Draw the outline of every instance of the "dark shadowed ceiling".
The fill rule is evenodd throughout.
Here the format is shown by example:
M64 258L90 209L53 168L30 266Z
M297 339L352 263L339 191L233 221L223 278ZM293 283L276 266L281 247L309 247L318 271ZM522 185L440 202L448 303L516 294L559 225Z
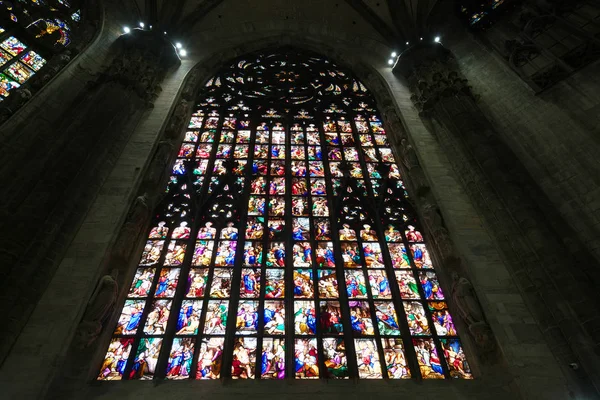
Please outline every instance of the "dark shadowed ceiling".
M301 24L328 24L328 29L341 31L356 32L375 38L382 43L392 48L407 41L414 41L435 31L431 17L433 13L440 15L438 6L443 3L449 3L453 0L260 0L135 0L139 11L139 17L144 23L178 36L188 36L231 24L247 24L246 29L256 29L257 25L272 24L278 21Z

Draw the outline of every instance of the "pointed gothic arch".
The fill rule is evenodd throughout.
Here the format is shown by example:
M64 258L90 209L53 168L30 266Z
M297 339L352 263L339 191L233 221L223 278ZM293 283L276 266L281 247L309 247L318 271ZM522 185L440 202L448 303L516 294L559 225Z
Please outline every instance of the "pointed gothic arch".
M152 226L107 353L99 372L98 380L142 379L295 378L349 378L384 379L472 377L416 217L411 205L374 100L365 86L349 71L316 54L289 47L247 55L223 68L201 88L172 172L165 197L155 209Z

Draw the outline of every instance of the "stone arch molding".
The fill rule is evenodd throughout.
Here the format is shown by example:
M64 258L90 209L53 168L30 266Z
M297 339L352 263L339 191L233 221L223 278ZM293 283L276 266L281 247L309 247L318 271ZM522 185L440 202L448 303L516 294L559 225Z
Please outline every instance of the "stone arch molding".
M209 55L192 67L187 74L160 133L136 192L135 198L121 227L116 233L114 241L101 268L101 277L94 292L106 294L93 296L76 331L69 362L71 371L79 371L83 380L92 380L97 374L96 368L103 356L111 332L107 325L112 326L118 316L114 307L125 294L130 280L140 245L144 240L141 236L149 227L152 211L161 200L166 182L193 107L197 91L221 68L235 58L249 53L285 45L289 45L327 55L329 59L353 71L373 94L383 118L390 142L400 162L399 166L405 182L413 196L414 206L418 211L429 239L432 255L438 266L438 275L453 298L449 303L461 331L471 335L462 335L462 339L469 356L472 369L477 375L485 365L496 364L501 358L496 341L468 277L467 269L458 254L445 225L442 215L406 130L398 107L387 83L375 68L351 53L339 50L321 43L292 35L267 38L227 48ZM104 310L100 315L96 310Z

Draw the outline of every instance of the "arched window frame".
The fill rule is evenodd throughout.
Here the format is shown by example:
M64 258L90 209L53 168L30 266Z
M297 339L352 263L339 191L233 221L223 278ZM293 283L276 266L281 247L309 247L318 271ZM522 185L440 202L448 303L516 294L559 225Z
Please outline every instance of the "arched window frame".
M173 260L178 246L183 243L175 240L169 241L174 229L179 228L185 228L179 231L179 233L184 232L187 236L187 227L178 225L182 219L174 214L181 214L184 210L187 215L193 214L198 216L204 213L203 221L201 217L194 221L194 225L191 229L192 236L188 239L187 248L181 265L185 265L183 270L178 270L180 284L176 290L177 294L175 294L170 298L174 299L170 312L169 324L165 334L158 335L157 339L167 338L169 342L156 349L157 354L160 353L159 357L153 361L156 369L156 374L150 374L150 378L154 377L158 378L179 379L183 376L169 374L166 370L167 365L173 365L176 358L182 356L177 354L177 344L172 350L170 341L174 336L176 341L178 339L175 334L175 326L178 319L175 315L179 313L180 306L186 302L190 302L192 308L196 306L193 302L199 301L189 297L184 298L184 292L188 291L181 285L181 281L185 279L190 268L189 263L193 257L192 250L197 241L194 237L203 227L207 221L213 224L211 227L217 227L216 235L213 240L213 253L211 257L210 268L214 270L214 264L217 256L219 245L218 241L223 240L218 238L219 231L228 230L228 223L234 221L237 225L238 232L240 232L240 237L237 242L238 249L251 239L243 238L242 235L246 228L244 214L247 211L243 211L238 222L236 218L231 219L233 214L234 216L237 210L243 210L236 206L238 201L247 204L249 199L252 194L247 190L244 191L242 196L236 199L237 191L236 185L238 184L236 172L230 172L235 170L239 167L232 164L223 163L221 167L230 173L225 175L224 178L218 185L211 188L207 183L208 177L205 177L200 184L201 190L199 195L190 193L189 188L194 187L198 182L198 175L203 176L203 174L174 174L168 189L167 200L160 205L156 211L157 216L153 221L153 231L155 234L162 229L159 224L161 221L165 221L165 225L169 230L164 239L158 238L150 247L146 249L143 257L147 258L155 244L162 242L157 265L158 267L152 267L154 270L153 279L148 281L150 284L150 291L156 292L156 288L159 286L160 274L159 270L165 259ZM298 101L297 105L287 104L277 110L264 104L269 102L269 98L272 104L277 101L282 101L277 96L279 92L276 87L271 91L267 90L261 95L257 95L263 103L263 107L248 106L248 104L240 104L235 101L230 101L225 108L221 108L218 117L210 110L216 110L211 105L211 101L205 101L210 96L210 88L219 85L219 87L225 86L223 82L228 78L232 78L235 85L235 74L230 74L227 78L223 78L220 73L214 78L210 79L207 85L203 90L208 93L200 94L200 106L205 107L203 112L196 111L193 115L190 122L190 129L201 128L200 133L206 126L207 121L211 118L217 118L214 125L217 133L210 149L210 158L206 153L204 160L210 160L201 169L205 171L210 171L214 169L214 165L222 158L218 158L217 152L225 149L226 144L221 145L215 140L224 132L229 132L226 127L228 126L227 118L237 118L233 124L237 129L231 131L233 135L232 139L235 144L239 136L239 131L243 131L249 127L252 133L249 143L244 142L238 143L241 146L248 146L248 149L253 149L257 145L262 147L262 143L255 142L258 123L264 120L269 126L271 133L276 131L273 127L277 126L278 121L286 121L285 127L288 134L284 146L287 146L286 152L290 150L293 145L291 141L291 136L293 132L289 127L293 126L292 122L304 122L304 126L310 126L309 118L306 117L312 113L304 113L300 112L302 107L306 107L307 103L311 106L317 105L314 107L318 110L312 118L314 121L326 122L328 119L332 121L346 121L352 132L350 134L358 143L360 139L359 133L357 129L357 120L354 118L357 112L367 115L371 115L375 118L370 125L368 120L358 120L359 123L365 122L367 127L368 133L371 137L372 144L374 149L385 148L389 148L382 144L375 144L373 133L371 127L383 130L380 118L374 105L374 100L371 98L366 89L358 80L351 78L354 84L336 87L335 84L327 86L328 90L333 97L338 96L353 90L356 95L364 96L364 104L360 108L349 113L345 110L350 104L345 105L337 99L333 101L334 108L331 105L332 96L324 96L316 101L313 99L305 99L297 97L291 101ZM385 169L385 164L380 163L377 165L373 164L373 168L366 168L367 162L365 158L365 153L358 151L357 153L358 163L364 173L377 174L382 174L384 178L382 179L378 190L373 190L371 183L367 180L360 185L358 181L350 176L351 169L345 169L341 163L338 169L340 185L337 193L334 193L334 186L326 182L327 190L327 195L323 197L327 199L330 213L334 212L333 210L339 211L341 214L331 218L329 222L333 225L333 229L337 232L337 228L342 228L344 222L364 224L364 220L360 216L361 213L365 213L375 215L379 205L379 210L391 207L390 211L386 212L386 217L388 222L393 218L402 218L405 223L411 223L419 229L419 225L413 210L410 210L410 204L401 198L407 196L399 176L396 180L397 184L393 187L389 185L390 181L385 179L385 176L390 174L399 174L397 169L390 169L389 165ZM109 353L120 352L113 346L122 344L120 351L121 357L124 361L122 372L126 379L148 379L149 375L145 374L139 375L136 369L139 360L144 357L144 354L151 353L153 343L149 342L144 343L145 338L151 338L141 333L146 329L141 327L148 321L150 299L148 299L139 323L136 329L136 334L130 342L131 335L116 335L111 342ZM363 241L362 235L359 235L359 231L355 229L356 233L358 237L352 241L345 241L335 237L331 233L329 238L323 241L314 241L315 238L306 240L317 245L312 247L314 252L320 243L331 241L333 244L336 262L334 270L338 275L338 282L340 283L349 271L362 271L363 279L370 269L366 268L366 262L365 251L362 245L365 243L375 244L367 240ZM289 252L291 245L296 242L292 238L280 239L285 240L288 257L284 271L287 271L285 278L284 277L287 292L285 300L285 308L287 317L286 322L286 334L283 336L287 343L293 343L304 337L294 333L294 324L289 322L289 316L295 313L295 302L304 301L300 298L292 297L290 292L293 287L295 277L290 271L300 268L291 264L294 262L290 261ZM383 264L386 266L380 270L392 276L397 276L398 271L401 273L406 272L413 277L414 283L419 296L425 299L424 290L423 286L419 284L418 278L423 274L430 272L435 276L435 271L418 268L414 261L413 257L407 254L406 259L409 268L403 269L404 268L394 269L392 265L393 263L386 247L386 242L380 237L379 245L383 245L379 256L383 258ZM349 315L351 307L347 301L358 301L358 299L348 300L348 292L342 288L345 286L341 284L336 301L341 302L341 311L344 316L344 336L346 343L346 350L347 354L353 354L357 348L361 347L365 340L372 340L360 337L357 339L353 338ZM414 340L422 340L418 334L413 337L407 334L410 330L408 327L408 323L404 316L405 312L402 304L407 303L411 303L411 297L401 296L398 287L396 283L392 283L394 297L390 293L390 300L387 304L393 304L396 310L399 314L398 316L401 328L405 336L400 336L393 334L386 336L392 339L401 337L410 343ZM235 327L229 324L226 329L222 334L225 344L223 361L222 362L226 369L222 369L223 374L220 377L230 377L229 367L232 365L232 355L237 338L245 338L252 337L252 335L248 336L235 331ZM443 360L442 354L448 355L448 352L441 346L443 342L438 340L438 336L433 328L434 326L432 315L424 311L422 316L427 319L427 323L430 328L432 340L435 350L440 356L440 363L439 367L442 373L437 378L449 377L458 375L456 369L451 371L452 365ZM343 259L341 252L343 243L354 242L359 246L357 249L363 259L363 264L362 268L355 269L347 268L338 261ZM291 211L291 201L294 197L290 192L290 180L293 179L291 173L292 161L289 156L284 158L285 162L285 177L288 181L288 185L285 192L282 196L285 200L286 211L283 216L286 226L290 227L296 218ZM244 255L242 251L238 251L235 256L231 261L232 264L218 265L221 266L233 267L232 271L235 275L230 281L230 288L238 288L242 282L241 274L240 270L243 268L244 260ZM187 157L183 156L190 148L186 148L186 143L193 143L193 135L186 134L186 138L183 143L180 151L178 161L175 162L177 168L181 171L194 168L198 169L200 164L193 162L191 164L187 162ZM307 336L315 339L317 350L320 356L319 367L320 377L336 377L334 376L327 376L326 370L323 358L323 338L331 338L337 336L330 336L318 331L313 335ZM420 375L419 371L422 371L424 366L419 367L415 352L420 352L420 347L410 345L405 349L408 353L407 372L413 375ZM318 141L322 147L323 160L325 160L325 150L328 146L326 137L328 133L326 127L319 123L315 125ZM295 356L292 347L288 345L285 351L286 370L288 378L294 378L293 367ZM402 239L399 242L387 243L387 245L404 246L405 249L409 249L413 246L420 247L423 242L422 238L417 241L409 241L405 233L400 232L398 236ZM192 356L193 366L183 378L197 375L199 368L196 361L200 359L198 346L196 345ZM204 304L201 315L202 322L199 328L200 336L196 337L196 344L204 338L201 338L206 323L206 306L209 300L206 293L203 298ZM232 311L235 307L238 301L244 301L243 296L235 295L236 290L231 290L230 294L226 296L234 307L229 307L229 321L235 315ZM349 376L354 377L358 377L361 373L358 368L359 360L350 357L347 364L350 371ZM271 301L267 299L264 292L257 297L252 297L252 299L256 299L259 311L258 314L263 315L266 302ZM313 57L323 63L328 64L331 68L340 70L348 77L353 76L348 72L343 70L326 60L318 56L309 53L302 56L307 57ZM373 294L367 287L366 292L367 299L363 301L371 310L375 310L375 304L378 300L373 297ZM356 192L368 190L371 194L368 198L368 200L375 203L369 204L360 200L356 200L360 198L351 194ZM198 155L202 144L208 144L211 142L202 141L202 138L195 137L195 144L191 147L192 154ZM293 71L279 76L275 73L269 79L288 79L295 84L298 77L294 77ZM377 232L382 235L384 231L382 224L377 215L377 219L372 217L369 221L375 227ZM254 175L249 170L240 176L244 176L246 187L250 185L252 180L263 175ZM384 348L376 343L377 349L376 354L380 361L386 360L386 352ZM315 228L318 224L317 221L320 217L311 216L309 222L311 232L315 235ZM311 269L314 277L318 275L320 270L327 269L324 267L317 267L318 261L315 258ZM378 324L376 321L373 325L374 337L379 343L379 337L383 337L386 335L380 335ZM230 197L224 204L217 196L219 193L223 196L228 196L226 189L233 190ZM260 348L260 346L268 336L260 334L254 334L257 338L257 347ZM236 125L241 120L243 120L248 117L251 122L249 126L240 127ZM120 373L118 376L104 377L101 370L99 378L102 380L121 379ZM252 160L253 155L256 155L256 151L252 154L248 151L247 155L238 160L249 160L248 163ZM267 168L270 169L273 155L267 150ZM208 278L207 288L210 286L215 277L211 269ZM323 161L323 166L325 170L325 175L330 174L330 166L327 162ZM267 190L264 194L265 200L265 204L269 203L270 197L277 194L269 194ZM237 67L239 68L243 67L241 59L232 64L231 68ZM266 230L263 241L264 248L269 248L269 242L266 238L267 232ZM316 144L305 143L302 145L306 155L309 147ZM180 183L185 181L186 188L172 184L175 179ZM317 310L320 299L313 298L313 303L314 309ZM268 220L264 222L265 226L269 224L269 217L274 218L268 214L265 210L264 214ZM422 300L422 304L426 306L434 303L434 301ZM394 378L385 373L384 366L381 366L384 378ZM145 271L146 264L137 270L141 275ZM341 125L334 123L336 131L334 135L337 135ZM138 301L139 297L132 296L129 301ZM254 55L250 55L242 58L246 60L251 60ZM409 235L421 235L419 232L410 231ZM171 243L175 243L171 252L166 249L171 246ZM216 95L212 102L217 104L219 101ZM313 283L313 291L317 293L317 285ZM255 55L265 58L269 53ZM449 314L447 310L447 306L441 308L442 311ZM458 336L451 338L446 338L446 340L458 340ZM255 82L264 88L265 82ZM264 288L265 279L264 272L262 277L263 283L262 287ZM313 198L309 197L309 206L312 205ZM393 162L393 154L391 148L389 153ZM169 267L174 267L172 261L168 261ZM305 160L308 166L311 161L307 157ZM264 264L261 267L263 272L267 270ZM345 153L343 147L339 147L341 153ZM213 297L211 301L219 301L217 297ZM105 358L102 369L106 364L108 358ZM463 377L471 378L471 374L466 374ZM286 107L293 111L285 113ZM256 368L259 365L258 360L259 356L255 355L257 358ZM271 142L267 145L277 145L278 143ZM265 176L268 178L271 174L267 171ZM204 147L203 151L208 152L208 147ZM285 51L295 53L291 50L282 50L285 54ZM228 150L235 152L235 148L233 147ZM251 118L253 113L255 113L256 118ZM344 119L335 118L343 115ZM432 378L432 376L422 376L425 378ZM228 71L226 66L222 71ZM351 105L357 105L352 100ZM159 298L158 302L165 301ZM305 178L305 182L311 182L306 180L310 178ZM133 285L137 284L135 278ZM259 192L255 195L262 196ZM127 357L122 356L127 352ZM403 378L409 378L404 374ZM276 173L273 178L277 179ZM277 220L281 217L275 216ZM118 365L116 360L114 366ZM261 104L258 101L254 104ZM366 278L365 285L368 285ZM233 104L233 108L228 106ZM374 154L378 154L376 149ZM275 237L275 241L280 240ZM179 345L183 344L180 340ZM167 268L169 271L173 268ZM254 375L258 377L259 373ZM212 211L206 212L207 209ZM325 85L322 89L326 89ZM226 92L223 96L227 96ZM270 140L274 140L272 136ZM162 210L163 214L159 214ZM360 376L365 378L368 376ZM337 147L333 144L332 147ZM201 156L200 160L204 159ZM121 327L124 324L120 323ZM143 284L148 282L141 282ZM336 205L337 202L341 203ZM231 93L235 93L235 90Z
M0 11L0 107L11 113L27 101L31 95L41 88L69 61L71 56L79 51L83 43L87 43L88 35L81 35L82 28L87 24L82 17L82 12L78 0L13 0L1 2ZM19 88L20 95L11 96ZM51 36L54 41L46 40Z

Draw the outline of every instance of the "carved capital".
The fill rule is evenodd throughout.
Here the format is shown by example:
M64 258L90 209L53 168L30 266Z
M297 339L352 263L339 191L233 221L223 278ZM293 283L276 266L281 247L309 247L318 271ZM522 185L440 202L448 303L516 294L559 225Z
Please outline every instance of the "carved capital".
M441 98L462 94L473 97L468 81L460 71L451 52L439 44L419 44L405 51L401 56L393 72L403 75L407 80L412 94L411 99L421 114L425 114L435 106Z
M164 36L152 31L133 30L130 34L121 36L115 43L116 51L116 56L101 77L99 82L116 82L133 91L146 101L151 103L160 90L160 83L164 77L166 69L180 62L173 46Z

